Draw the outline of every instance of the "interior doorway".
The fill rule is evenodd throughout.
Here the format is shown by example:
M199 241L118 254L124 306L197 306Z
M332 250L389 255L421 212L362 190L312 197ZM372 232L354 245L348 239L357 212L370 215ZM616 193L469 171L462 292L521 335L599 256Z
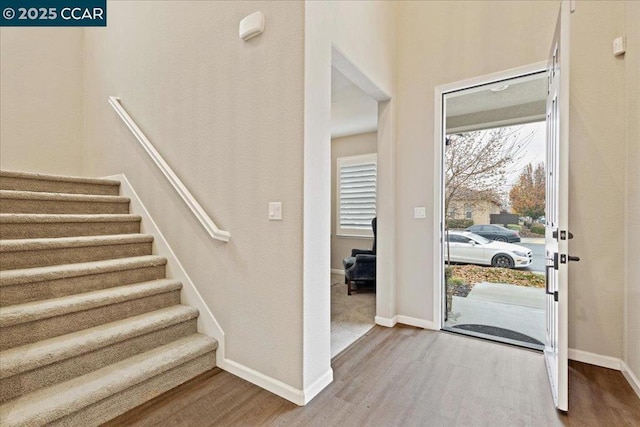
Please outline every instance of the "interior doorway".
M377 158L378 136L378 102L335 67L332 67L331 138L331 337L331 357L335 357L364 335L375 325L376 305L376 269L374 244L375 238L371 223L377 215ZM355 275L349 289L345 272L345 266ZM352 257L354 249L367 254L356 259Z
M547 93L547 79L544 66L540 65L506 75L478 80L472 84L452 85L441 93L442 129L442 184L441 189L442 199L441 286L442 329L449 331L540 350L545 346L545 257L544 250L546 97Z

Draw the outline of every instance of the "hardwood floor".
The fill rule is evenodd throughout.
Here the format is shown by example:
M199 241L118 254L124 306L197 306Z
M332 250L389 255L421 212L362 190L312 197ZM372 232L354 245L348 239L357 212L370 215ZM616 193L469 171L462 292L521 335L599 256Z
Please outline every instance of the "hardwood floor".
M115 426L358 426L634 426L640 425L640 401L619 372L580 363L570 363L570 415L559 414L553 407L543 360L540 353L446 333L400 326L391 329L376 326L362 340L333 359L334 382L304 407L300 407L217 368L111 421L106 425Z

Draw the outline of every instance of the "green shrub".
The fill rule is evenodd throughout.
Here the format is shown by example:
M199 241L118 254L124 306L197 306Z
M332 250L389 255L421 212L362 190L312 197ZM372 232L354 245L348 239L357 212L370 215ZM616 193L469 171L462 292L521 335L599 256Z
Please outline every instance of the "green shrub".
M445 267L445 280L448 282L452 274L452 268L450 267Z
M469 219L447 219L446 222L446 227L449 229L464 229L473 225L474 225L473 220Z
M448 285L451 286L457 286L464 285L465 283L463 279L458 277L453 277L448 280Z
M541 235L545 235L545 227L541 225L537 224L532 224L530 231L535 234Z
M508 229L515 230L519 232L523 230L521 229L524 228L520 225L512 224L508 224L507 227Z

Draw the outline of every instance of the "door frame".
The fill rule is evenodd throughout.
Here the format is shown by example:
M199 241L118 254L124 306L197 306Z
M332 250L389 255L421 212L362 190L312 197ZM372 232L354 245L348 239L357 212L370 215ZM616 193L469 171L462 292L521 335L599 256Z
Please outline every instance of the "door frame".
M434 192L433 207L433 230L435 238L433 240L433 252L438 255L433 258L433 300L434 326L436 330L442 329L444 323L445 303L443 288L444 284L444 221L445 217L444 206L444 154L443 150L445 134L444 128L446 111L443 102L446 94L482 85L489 84L533 74L546 72L547 66L547 60L534 63L468 79L437 86L434 91L434 184L438 190Z

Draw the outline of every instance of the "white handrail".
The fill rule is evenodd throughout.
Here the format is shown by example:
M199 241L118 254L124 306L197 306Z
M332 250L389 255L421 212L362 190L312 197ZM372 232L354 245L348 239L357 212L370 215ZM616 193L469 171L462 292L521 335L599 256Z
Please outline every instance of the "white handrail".
M116 112L131 131L138 141L171 184L175 190L199 221L212 238L222 241L228 242L230 238L230 233L226 231L219 229L216 225L193 196L155 148L150 141L122 106L118 97L110 96L109 102Z

